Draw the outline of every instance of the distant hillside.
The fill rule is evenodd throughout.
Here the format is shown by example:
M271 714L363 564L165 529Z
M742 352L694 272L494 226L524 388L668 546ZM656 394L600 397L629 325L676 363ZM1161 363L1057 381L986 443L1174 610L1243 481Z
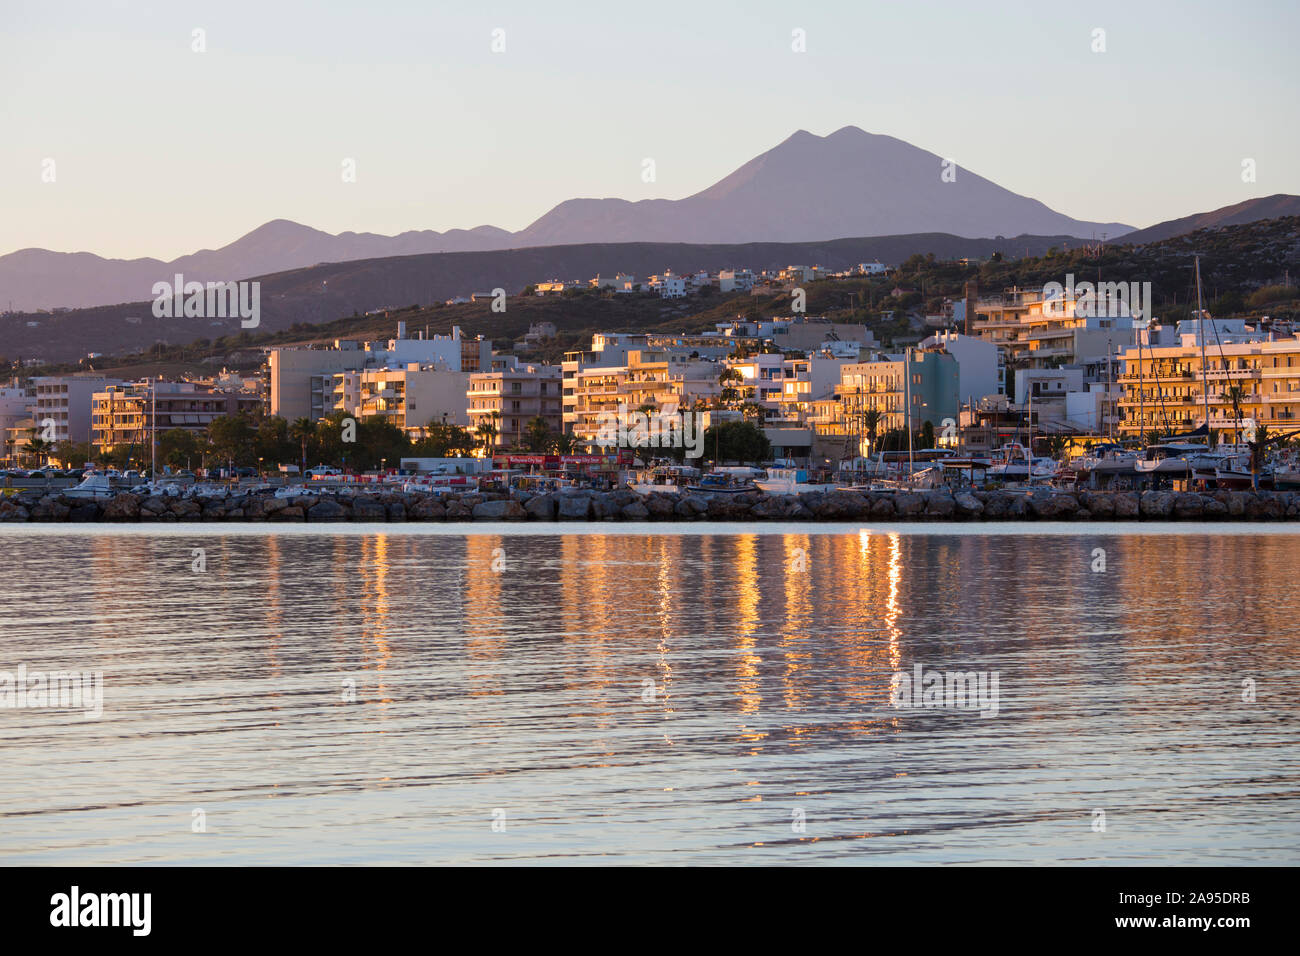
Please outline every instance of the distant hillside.
M984 292L1064 280L1067 273L1116 281L1151 281L1158 315L1181 317L1191 290L1193 256L1200 255L1205 296L1217 312L1236 311L1237 305L1263 286L1295 282L1300 273L1300 216L1202 230L1139 246L1109 244L1101 252L1067 237L1019 237L1009 240L969 240L951 236L921 236L842 240L813 244L688 245L662 244L591 245L405 257L326 265L262 277L262 326L245 336L235 320L153 319L148 301L49 315L0 316L0 348L6 358L42 358L50 362L76 361L90 351L118 355L201 340L264 341L263 334L295 330L285 341L329 334L352 336L373 325L372 335L390 336L394 319L344 318L378 308L438 302L455 294L501 287L513 296L540 276L582 277L625 270L640 276L669 267L679 271L746 265L760 270L797 262L820 263L834 269L874 259L907 266L907 276L884 278L870 285L869 301L877 308L893 308L899 303L881 304L895 284L924 288L926 300L960 294L965 280L975 279ZM736 301L690 299L667 302L643 297L512 299L507 314L492 313L486 302L424 310L410 317L413 329L429 321L434 332L459 323L467 334L518 337L532 321L545 319L568 331L631 328L698 328L694 323L746 310L751 296ZM847 305L852 283L828 282L809 289L809 308L813 313ZM999 252L997 260L963 266L956 258L989 259ZM787 299L772 308L788 309Z
M1151 282L1156 318L1167 323L1188 317L1193 290L1193 257L1200 255L1206 305L1217 315L1266 315L1300 321L1300 292L1294 286L1300 268L1300 216L1205 230L1137 247L1122 245L1053 247L1031 258L1003 258L968 264L917 253L900 262L897 275L818 281L806 286L808 314L871 327L883 343L918 332L908 317L938 307L944 296L959 297L972 279L985 294L1011 287L1032 288L1070 275L1114 281ZM262 363L261 348L343 338L368 340L392 338L398 321L406 321L411 332L445 333L458 324L468 335L483 334L501 348L519 340L533 322L554 322L558 337L528 355L535 360L558 362L567 349L586 346L593 331L698 332L739 314L769 317L790 315L789 293L719 293L668 301L651 296L601 294L589 289L563 296L511 296L505 313L490 313L483 304L402 308L385 314L338 317L319 324L301 323L279 331L236 332L229 328L213 330L212 338L180 339L173 345L152 344L141 353L100 360L95 366L123 377L209 371L222 365L250 369Z
M86 252L68 253L28 248L0 257L0 306L27 312L60 307L77 308L142 300L158 281L170 281L178 271L191 281L230 281L326 263L448 252L467 252L597 243L815 243L842 238L943 234L962 237L1039 236L1116 237L1131 230L1130 225L1077 221L959 166L948 182L941 157L894 138L848 126L823 138L801 130L706 189L680 200L571 199L562 203L516 234L491 226L443 232L412 231L393 236L348 232L335 235L282 219L272 220L224 247L207 249L167 262L152 258L115 261Z
M929 234L803 243L752 243L740 245L702 245L671 243L593 244L387 258L313 266L261 277L261 330L281 330L300 323L315 324L380 308L439 302L456 296L502 288L513 296L530 283L552 277L584 279L623 271L641 277L670 268L678 272L746 266L759 271L795 263L818 264L839 270L864 261L900 262L916 252L947 258L1034 254L1079 241L1067 236L1021 236L1004 240L959 238L951 235ZM0 317L0 340L4 354L57 362L75 360L93 351L120 355L159 343L175 344L239 333L238 320L154 319L150 300L130 303L76 310L58 315L34 314ZM485 320L493 319L485 303L475 307Z
M1232 225L1239 225L1263 220L1295 216L1300 216L1300 195L1277 194L1267 197L1252 199L1211 211L1164 222L1126 234L1122 240L1127 244L1141 244L1159 241L1203 229Z

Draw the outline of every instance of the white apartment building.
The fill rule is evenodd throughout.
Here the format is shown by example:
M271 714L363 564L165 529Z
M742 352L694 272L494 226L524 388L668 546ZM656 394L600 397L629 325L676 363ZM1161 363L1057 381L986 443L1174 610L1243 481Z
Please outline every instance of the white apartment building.
M917 348L945 351L954 356L958 363L958 393L962 402L970 402L987 396L1005 394L1005 374L1002 353L994 344L976 337L952 331L941 331L921 341Z
M91 438L91 414L94 395L113 385L125 385L122 380L95 375L35 376L29 383L34 392L28 412L44 434L47 423L52 423L53 442L89 442Z
M372 369L402 369L414 364L422 369L431 368L460 372L468 365L476 368L491 362L491 342L482 338L470 339L463 336L460 327L454 327L450 335L407 337L406 322L398 322L397 337L385 343L336 340L332 348L276 348L268 352L270 392L269 412L291 421L304 417L317 421L334 411L341 399L355 404L356 392L347 389L360 380L345 380L343 393L339 393L335 376L345 372Z
M734 269L730 270L721 270L718 275L718 284L721 292L745 291L751 291L757 280L755 275L750 269Z

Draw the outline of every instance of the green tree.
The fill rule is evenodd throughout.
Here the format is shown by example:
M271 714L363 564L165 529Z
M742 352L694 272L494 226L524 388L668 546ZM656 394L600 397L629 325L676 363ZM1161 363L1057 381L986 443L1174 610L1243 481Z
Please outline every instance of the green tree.
M398 466L402 457L410 456L411 443L405 432L390 421L379 419L371 419L358 423L355 456L348 456L356 470L373 470L385 463L389 468Z
M180 428L175 428L162 432L158 437L158 456L163 463L177 469L193 467L199 464L205 450L205 443L200 436L193 431Z
M258 420L255 438L256 457L263 460L264 464L268 468L281 463L293 461L297 458L299 450L298 445L291 439L289 422L279 416L269 416Z
M742 394L739 386L744 380L740 372L729 366L721 371L718 380L720 388L718 399L720 407L734 407L740 404L742 400Z
M524 433L523 442L528 451L535 452L544 452L551 446L551 431L544 417L538 416L529 421Z
M210 453L215 460L223 462L230 462L237 466L249 466L256 462L255 431L251 420L247 414L241 413L236 415L218 417L209 426L208 433Z
M54 457L66 468L80 468L86 464L94 461L95 449L89 442L74 442L66 441L59 444L54 453Z
M771 457L771 445L761 428L749 421L726 421L706 429L703 447L706 452L714 451L716 462L737 461L741 463L760 462Z

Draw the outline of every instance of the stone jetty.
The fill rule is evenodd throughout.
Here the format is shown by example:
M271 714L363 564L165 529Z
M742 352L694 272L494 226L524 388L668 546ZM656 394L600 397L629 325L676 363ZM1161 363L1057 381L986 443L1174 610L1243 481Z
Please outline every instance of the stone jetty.
M799 495L770 495L757 491L726 495L679 493L638 494L629 490L556 494L486 493L438 495L394 492L345 495L328 493L290 498L266 495L235 497L162 497L122 493L104 500L73 499L57 493L22 492L0 499L0 522L372 522L516 522L847 521L1283 521L1300 519L1300 492L1243 491L1185 492L1067 492L1043 488L1031 492L1003 490L865 492L837 490Z

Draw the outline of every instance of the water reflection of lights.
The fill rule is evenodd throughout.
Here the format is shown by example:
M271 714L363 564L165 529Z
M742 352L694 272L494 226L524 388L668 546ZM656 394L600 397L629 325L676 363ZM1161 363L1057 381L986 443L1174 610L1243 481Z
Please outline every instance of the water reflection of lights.
M901 629L898 624L901 613L899 602L899 587L901 580L901 536L897 533L889 534L890 541L890 553L888 569L889 592L887 601L885 622L888 636L890 665L893 670L898 670L901 660Z

